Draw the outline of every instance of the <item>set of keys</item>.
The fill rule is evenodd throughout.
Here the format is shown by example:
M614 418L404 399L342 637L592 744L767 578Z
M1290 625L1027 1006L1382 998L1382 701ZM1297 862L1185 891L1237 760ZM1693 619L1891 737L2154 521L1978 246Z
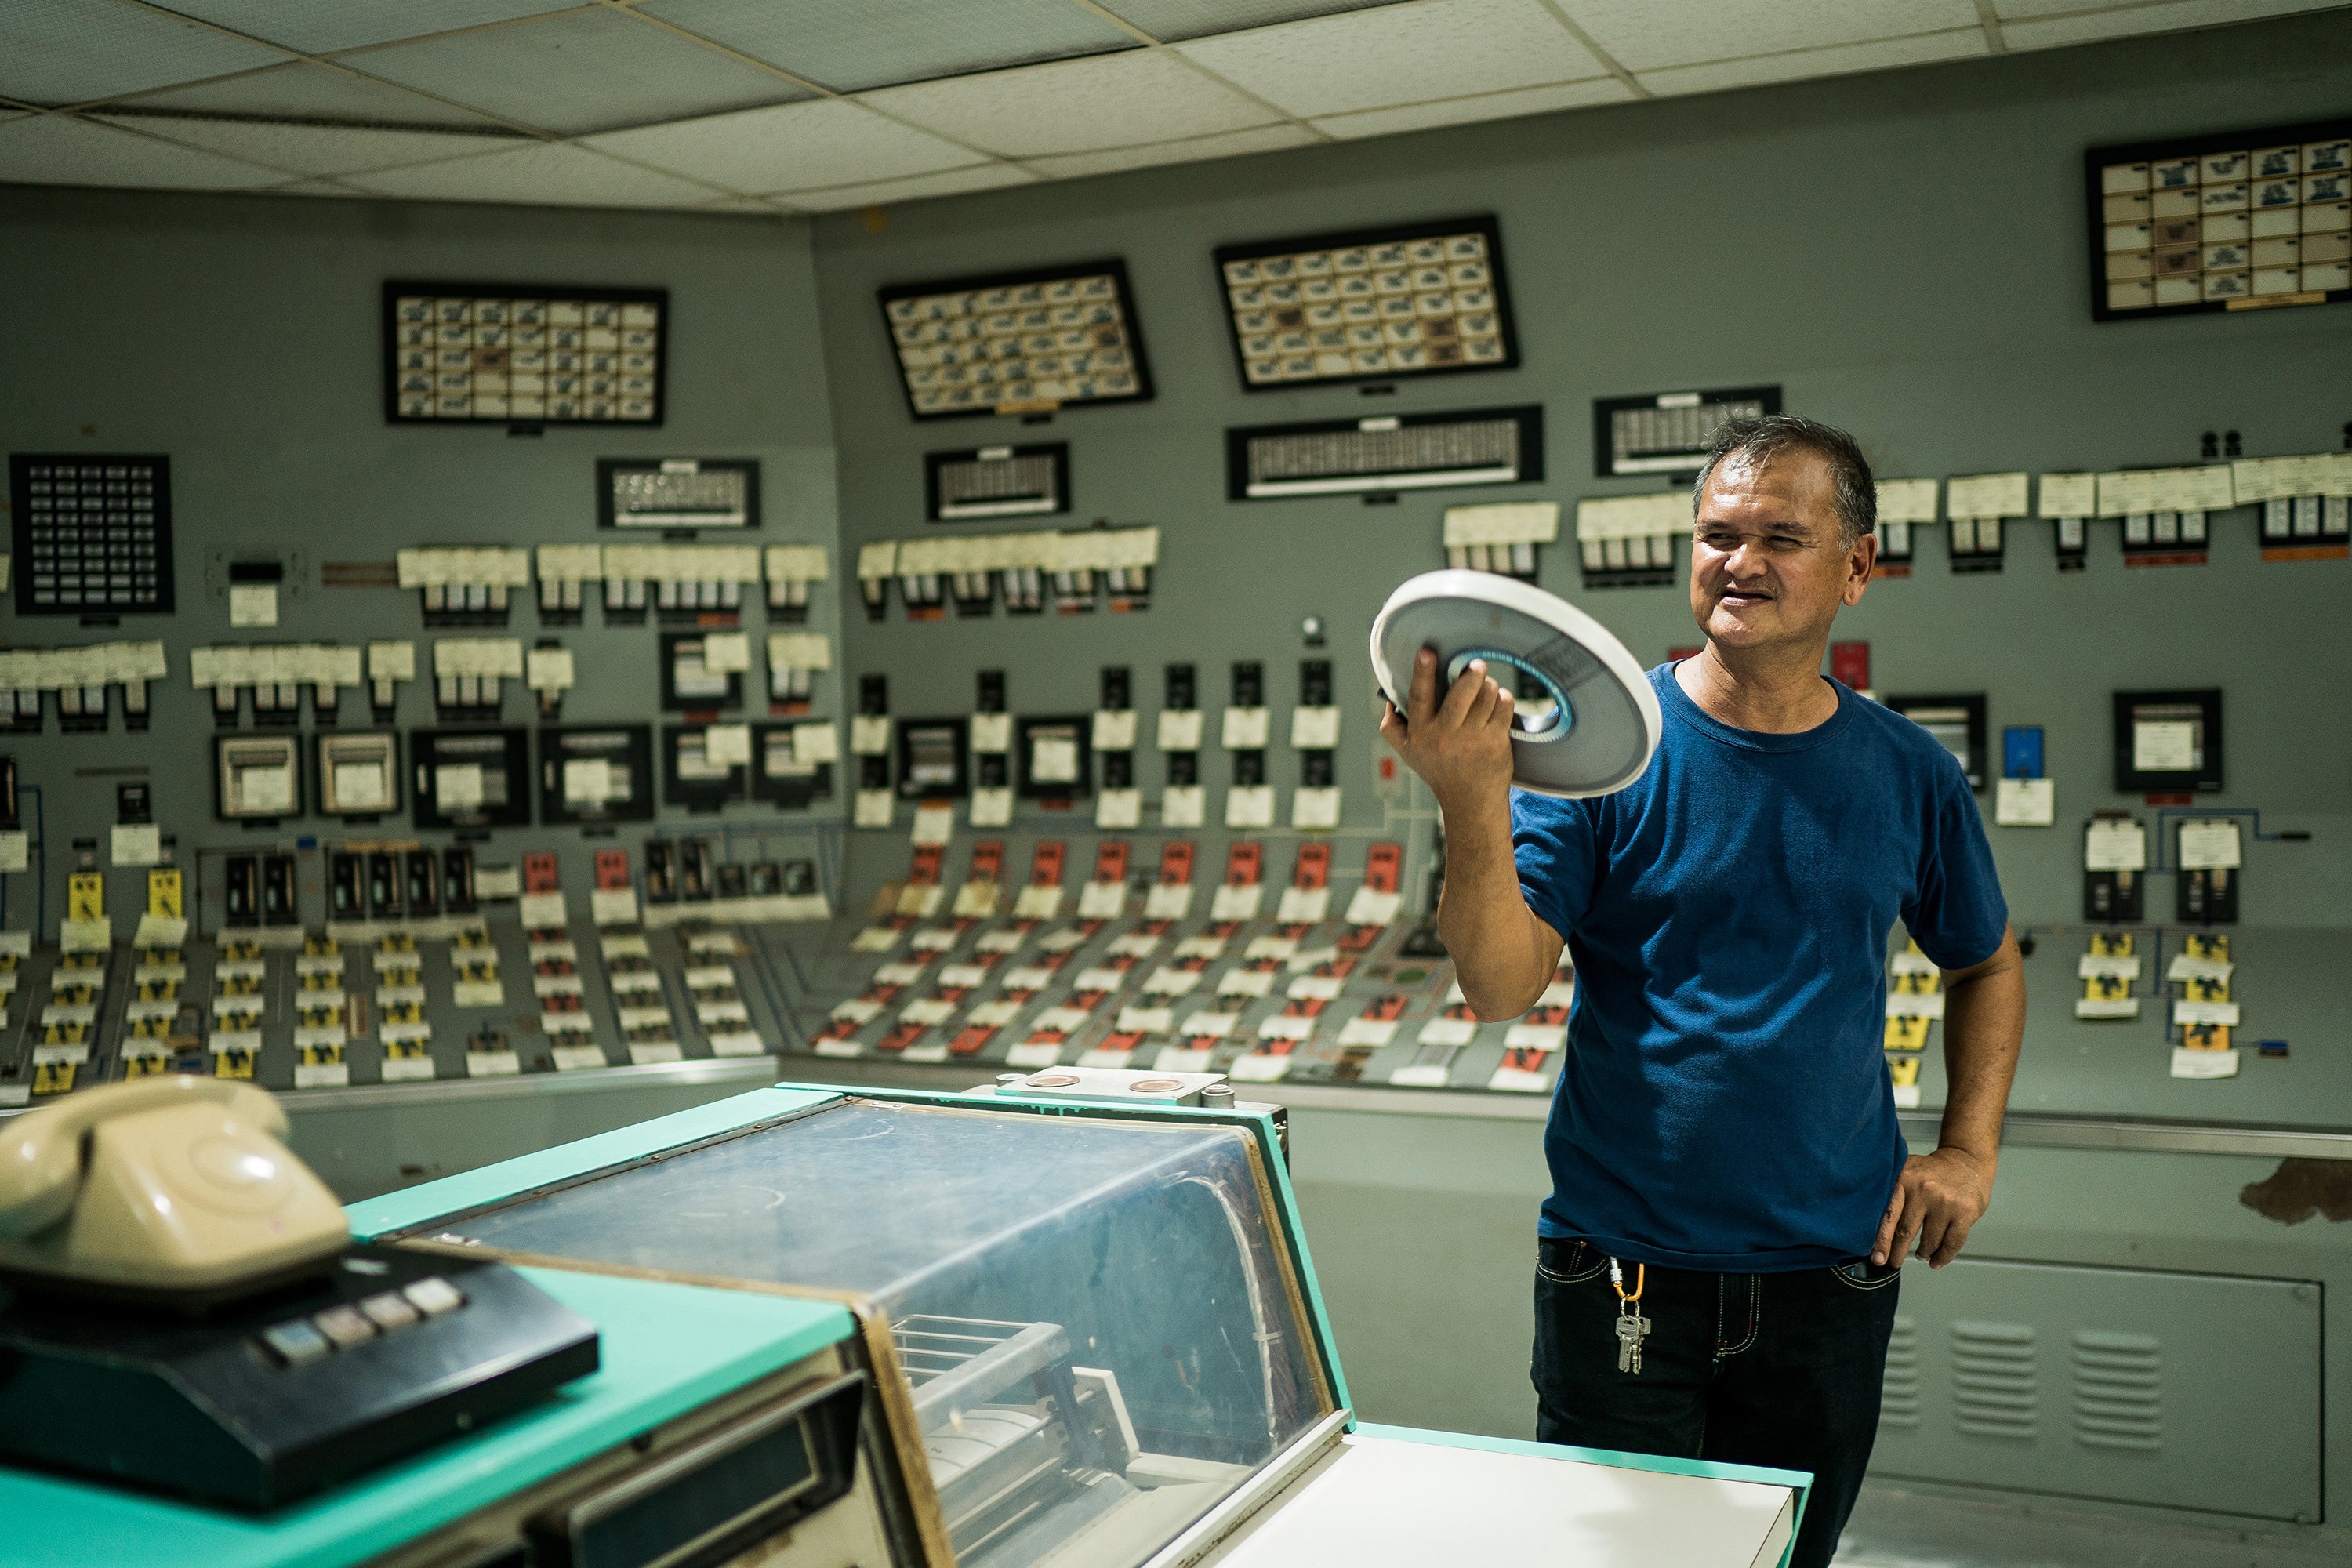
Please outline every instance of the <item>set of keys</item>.
M1643 1342L1652 1328L1652 1321L1640 1312L1640 1301L1646 1284L1646 1265L1637 1264L1635 1289L1629 1294L1623 1287L1622 1267L1613 1257L1609 1261L1611 1281L1619 1300L1619 1315L1613 1327L1620 1342L1618 1367L1621 1373L1638 1375L1642 1370Z

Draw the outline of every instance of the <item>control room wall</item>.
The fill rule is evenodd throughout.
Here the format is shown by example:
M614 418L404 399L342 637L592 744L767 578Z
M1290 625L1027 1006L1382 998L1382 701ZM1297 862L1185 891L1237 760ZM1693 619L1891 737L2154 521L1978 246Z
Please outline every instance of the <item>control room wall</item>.
M2202 431L2241 430L2250 457L2336 447L2352 310L2327 308L2100 325L2089 319L2080 153L2090 145L2337 115L2352 56L2352 12L2289 21L1482 125L1003 191L818 221L815 244L839 443L845 558L864 541L924 534L922 453L1027 438L1070 442L1075 510L1056 525L1160 523L1164 545L1149 615L1006 620L846 625L848 671L887 673L898 715L968 711L975 667L1006 667L1014 712L1092 708L1098 666L1131 664L1148 739L1164 661L1197 660L1203 707L1224 704L1228 660L1263 658L1277 730L1269 782L1296 785L1280 711L1296 702L1300 617L1326 617L1344 716L1339 773L1352 835L1381 830L1364 635L1383 596L1406 575L1439 565L1438 513L1448 503L1621 493L1647 486L1592 478L1589 411L1593 396L1780 382L1789 407L1853 429L1885 478L2195 462ZM1939 529L1924 530L1914 577L1877 583L1836 634L1870 641L1880 692L1987 691L1992 725L2045 725L2060 826L1994 831L1997 856L2021 922L2079 918L2079 824L2095 808L2141 805L2110 789L2111 690L2214 685L2226 690L2229 789L2210 804L2262 808L2263 826L2315 829L2313 844L2249 843L2243 917L2249 923L2341 925L2351 920L2352 690L2315 676L2352 565L2263 563L2249 508L2217 516L2210 565L2126 571L2114 523L2094 524L2088 571L2057 574L2048 523L2015 524L2002 574L1952 577ZM1344 388L1247 395L1239 386L1210 254L1216 245L1484 211L1498 214L1525 364L1516 371L1401 384L1387 397ZM1127 259L1158 395L1151 404L1063 412L1043 429L992 416L915 423L899 392L875 288L1115 255ZM1227 502L1221 436L1227 426L1534 402L1546 407L1548 477L1542 483L1414 496L1378 508L1350 499ZM1544 550L1541 583L1599 615L1646 665L1696 639L1682 587L1583 591L1571 544ZM2149 917L2170 918L2169 878L2157 879ZM1213 815L1230 773L1205 757ZM1148 802L1165 775L1148 755L1138 765Z
M58 919L74 838L102 838L115 814L110 770L150 768L158 820L188 867L196 849L289 847L297 832L362 837L406 832L404 813L373 830L310 818L268 835L214 823L207 705L188 693L186 648L218 642L417 640L419 673L430 675L430 640L414 592L320 587L322 561L389 561L404 545L594 542L594 459L601 456L751 456L762 461L765 542L835 542L833 441L806 225L727 216L10 187L0 187L0 441L6 451L165 452L172 456L178 612L171 617L126 617L120 629L84 629L70 617L14 618L5 640L37 647L162 637L171 660L149 734L59 735L52 713L47 734L0 742L43 794L48 921ZM650 432L550 426L541 437L510 438L502 427L391 426L383 417L380 284L398 278L656 285L672 291L667 425ZM583 626L549 632L574 652L579 684L563 703L563 722L659 719L655 627L605 629L593 606ZM225 590L204 580L206 550L226 545L304 556L273 630L230 632ZM561 850L567 887L589 887L588 843L564 831L502 835L478 852L498 865L527 847ZM430 680L402 686L397 721L403 731L434 723ZM530 592L521 592L506 631L438 634L541 636ZM536 724L536 705L517 681L507 683L502 722ZM301 860L304 920L323 921L316 856ZM342 726L369 727L364 692L343 692ZM834 595L819 594L809 628L834 630ZM788 821L837 821L839 796ZM196 866L206 899L218 897L216 861ZM114 900L137 899L136 872L115 877ZM835 712L828 676L815 711Z

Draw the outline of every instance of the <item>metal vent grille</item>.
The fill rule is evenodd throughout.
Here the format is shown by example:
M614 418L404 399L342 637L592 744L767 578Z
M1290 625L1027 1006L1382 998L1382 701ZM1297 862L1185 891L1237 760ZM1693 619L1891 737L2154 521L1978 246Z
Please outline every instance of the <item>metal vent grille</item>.
M2033 1440L2039 1434L2038 1379L2035 1362L2036 1331L2030 1326L2017 1323L1958 1321L1950 1324L1951 1380L1956 1427L1966 1435L2021 1440Z
M1019 447L1003 447L929 454L927 458L928 514L934 521L1063 512L1068 510L1068 446L1064 443Z
M1235 429L1228 432L1229 495L1235 500L1385 491L1528 481L1542 478L1541 410L1533 406L1456 415L1377 417L1350 421Z
M2159 1341L2153 1335L2086 1329L2074 1331L2071 1343L2074 1434L2077 1442L2092 1447L2156 1452L2162 1449L2162 1373Z
M1920 1423L1921 1405L1918 1327L1916 1318L1899 1312L1895 1318L1886 1356L1881 1399L1880 1425L1916 1429Z

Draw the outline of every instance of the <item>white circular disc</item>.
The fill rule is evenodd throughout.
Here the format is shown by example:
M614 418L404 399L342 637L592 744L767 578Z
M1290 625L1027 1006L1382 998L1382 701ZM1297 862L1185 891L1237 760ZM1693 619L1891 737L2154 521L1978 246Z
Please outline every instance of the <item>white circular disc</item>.
M1514 784L1533 793L1571 798L1608 795L1630 785L1643 773L1658 743L1663 721L1649 679L1622 643L1593 618L1558 597L1525 583L1489 573L1454 569L1417 575L1396 589L1376 618L1370 636L1371 662L1381 692L1402 714L1416 655L1425 646L1439 653L1441 698L1453 672L1471 658L1484 658L1507 691L1513 688L1505 667L1531 674L1556 705L1514 721Z

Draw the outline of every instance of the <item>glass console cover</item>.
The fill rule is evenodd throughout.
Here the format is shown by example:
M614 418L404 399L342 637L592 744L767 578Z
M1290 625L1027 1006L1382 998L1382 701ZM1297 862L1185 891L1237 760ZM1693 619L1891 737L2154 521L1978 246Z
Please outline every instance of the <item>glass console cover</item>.
M507 1251L866 1295L887 1310L950 1538L964 1568L1141 1563L1334 1407L1255 1139L1235 1126L1066 1117L845 1099L800 1117L427 1228Z

